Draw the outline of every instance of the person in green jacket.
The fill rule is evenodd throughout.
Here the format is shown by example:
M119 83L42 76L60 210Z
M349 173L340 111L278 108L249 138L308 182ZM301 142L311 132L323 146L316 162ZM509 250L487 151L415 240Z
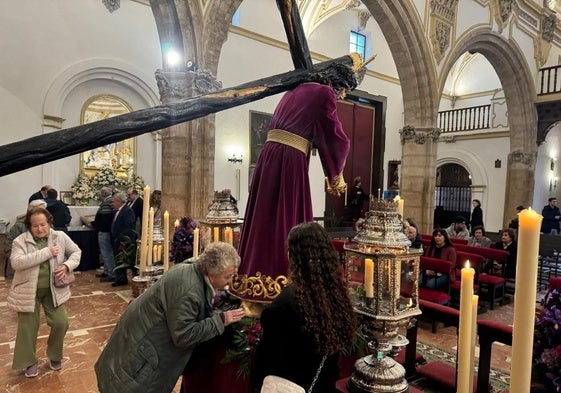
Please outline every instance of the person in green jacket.
M222 312L213 310L212 303L216 290L222 289L229 284L240 262L236 249L227 243L218 242L210 244L200 256L175 266L166 273L140 296L132 302L123 314L95 365L98 386L100 393L128 393L171 392L189 360L194 349L197 345L223 333L225 326L238 321L245 315L242 308Z

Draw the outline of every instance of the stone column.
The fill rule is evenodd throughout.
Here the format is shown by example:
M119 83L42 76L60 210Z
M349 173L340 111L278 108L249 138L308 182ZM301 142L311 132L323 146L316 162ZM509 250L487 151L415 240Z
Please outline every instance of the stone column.
M206 117L175 125L162 131L162 208L169 211L171 222L185 215L198 219L205 217L208 204L212 201L214 184L215 118L213 114ZM211 75L204 71L189 71L173 72L157 70L156 76L162 102L166 104L176 102L182 99L213 91L221 87Z
M434 216L434 197L436 178L436 156L438 139L440 135L440 130L436 128L425 128L406 126L400 131L400 136L403 147L401 164L400 185L400 195L405 200L404 213L405 218L413 218L417 223L421 233L430 233L432 229Z
M510 220L515 215L517 206L521 205L526 208L532 205L534 189L535 175L534 176L537 153L526 153L519 151L513 151L508 156L508 161L505 196L505 201L503 217L503 228L507 227Z

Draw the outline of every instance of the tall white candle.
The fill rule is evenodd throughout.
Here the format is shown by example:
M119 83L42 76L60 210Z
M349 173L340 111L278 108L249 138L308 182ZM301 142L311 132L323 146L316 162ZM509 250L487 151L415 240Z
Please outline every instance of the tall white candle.
M147 257L146 266L148 267L152 266L152 259L153 237L154 215L154 209L151 207L149 211L148 227L147 244Z
M530 209L519 212L519 226L516 271L516 277L521 278L516 280L516 289L514 297L514 312L510 385L509 392L514 393L525 393L530 392L534 330L536 299L537 273L538 268L539 236L542 219L541 215Z
M199 253L199 232L200 232L199 228L195 228L193 234L194 235L193 240L193 257L197 257Z
M146 271L147 253L147 244L149 213L149 208L150 188L147 184L143 190L143 204L142 219L140 253L140 271L141 275Z
M472 267L470 269L469 260L461 271L460 309L459 328L458 353L458 365L457 392L462 393L469 392L470 380L472 377L472 372L470 369L470 357L472 337L472 308L473 286L475 271Z
M164 272L168 271L169 269L169 253L170 241L169 239L170 235L169 230L170 232L169 223L169 214L167 210L166 210L164 214L163 225L163 235L164 239L163 252L163 266Z
M472 295L472 322L471 326L472 330L471 340L470 355L470 371L474 374L475 358L475 352L477 332L477 321L478 299L478 295ZM473 374L471 374L469 381L470 383L468 392L473 392Z

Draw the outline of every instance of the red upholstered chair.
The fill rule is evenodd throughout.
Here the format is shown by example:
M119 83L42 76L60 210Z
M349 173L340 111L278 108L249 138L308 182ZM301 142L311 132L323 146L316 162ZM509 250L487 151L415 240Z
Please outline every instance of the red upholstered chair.
M456 238L452 238L451 236L450 240L454 246L455 246L459 244L463 245L467 245L468 243L468 239Z
M425 300L440 304L448 304L451 298L450 293L450 286L455 280L455 268L452 262L440 259L423 256L420 257L420 271L431 270L437 273L444 274L449 277L446 287L443 290L426 288L421 285L426 283L419 283L419 298ZM427 278L427 280L436 280L436 275L432 278Z
M480 351L479 356L477 383L477 393L489 393L489 377L491 366L492 342L498 342L512 346L512 326L497 322L483 319L477 321Z
M479 286L482 291L480 292L480 296L490 303L490 308L494 309L495 302L499 302L502 306L505 298L506 281L504 277L500 277L482 273L479 276ZM495 260L502 264L504 268L508 254L509 253L503 250L484 247L477 247L459 244L455 245L458 252L466 252L480 255L487 260L491 261Z
M461 269L466 266L468 260L470 264L470 267L475 270L474 285L474 293L477 293L479 289L479 276L485 260L481 255L459 251L457 252L455 273L456 275L456 281L451 284L451 296L459 298L460 291L461 287Z

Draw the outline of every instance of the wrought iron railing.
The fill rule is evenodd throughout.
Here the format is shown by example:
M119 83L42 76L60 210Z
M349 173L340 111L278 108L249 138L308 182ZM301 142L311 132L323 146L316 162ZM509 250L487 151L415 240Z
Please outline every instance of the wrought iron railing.
M476 130L486 129L490 128L490 115L491 104L444 111L438 112L438 126L442 131L443 133Z
M561 92L561 64L556 66L546 67L540 69L538 74L539 80L539 91L538 95L556 94Z

